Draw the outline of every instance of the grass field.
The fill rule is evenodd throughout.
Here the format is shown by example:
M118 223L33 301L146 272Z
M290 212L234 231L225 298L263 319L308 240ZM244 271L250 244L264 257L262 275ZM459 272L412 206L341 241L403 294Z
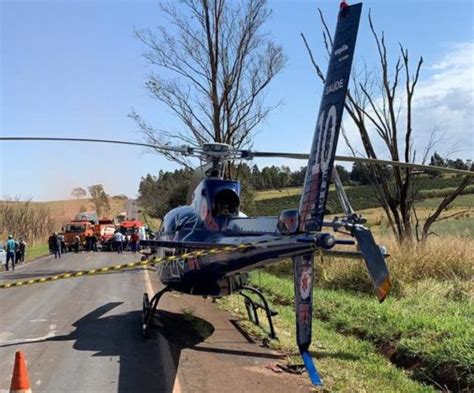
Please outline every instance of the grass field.
M474 194L469 194L465 195L461 195L456 198L451 205L451 208L469 208L474 209ZM442 198L429 198L431 199L426 199L417 203L417 207L430 208L434 208L438 206Z
M297 195L301 195L302 187L287 187L285 188L269 190L256 191L254 199L256 201L285 197L293 196ZM334 185L330 185L330 191L335 189ZM351 186L344 186L346 190L351 188Z
M389 298L381 306L372 294L372 287L363 262L331 258L316 258L316 288L314 292L314 321L312 350L326 385L317 391L356 392L474 391L474 194L459 196L441 217L453 216L434 224L431 228L435 234L430 237L425 247L417 244L400 246L395 240L382 208L372 208L359 211L366 219L378 242L387 246L391 255L388 262L394 287ZM291 262L285 262L251 274L251 285L261 288L279 314L274 320L280 341L270 341L270 345L287 353L289 363L301 363L296 348L293 301L294 297ZM243 328L260 339L266 337L265 332L248 322L243 300L239 295L220 299L221 306L240 316ZM417 213L421 225L442 199L438 197L417 202ZM300 190L294 189L257 193L259 200L272 204L271 199L299 194Z
M405 297L389 299L381 306L373 296L352 293L342 290L331 290L316 288L314 292L314 304L313 353L325 383L324 391L361 392L410 392L433 391L433 386L439 388L446 385L455 391L458 387L466 389L474 387L472 378L474 359L474 311L471 303L465 298L473 288L461 290L453 285L445 285L432 281L423 281L412 287ZM251 273L252 284L262 288L279 314L274 320L280 341L272 341L272 346L288 353L290 363L301 363L295 351L294 311L293 304L294 292L292 279L280 277L264 271ZM221 298L221 304L246 320L245 308L241 297ZM244 323L244 327L252 333L262 337L263 332L249 323Z
M391 255L387 260L394 287L391 296L381 305L372 294L372 287L363 261L326 257L315 259L314 322L312 350L325 381L324 391L351 392L411 392L443 390L470 391L474 390L474 269L473 258L474 240L457 237L430 238L426 245L401 246L390 237L382 237L379 233L376 240L387 246ZM261 288L279 314L275 320L281 340L270 343L276 348L288 352L288 362L301 362L295 353L294 294L291 262L284 262L250 274L252 285ZM220 300L223 307L235 313L246 321L247 317L242 298L236 296ZM242 322L245 329L259 337L264 333L249 322Z
M255 201L270 199L290 196L299 195L301 194L302 187L289 187L287 188L278 189L270 190L256 191L255 194L255 198L254 196Z
M26 255L25 258L25 262L29 262L34 260L42 256L48 255L49 253L49 249L47 244L43 243L44 244L38 244L31 246L27 247Z

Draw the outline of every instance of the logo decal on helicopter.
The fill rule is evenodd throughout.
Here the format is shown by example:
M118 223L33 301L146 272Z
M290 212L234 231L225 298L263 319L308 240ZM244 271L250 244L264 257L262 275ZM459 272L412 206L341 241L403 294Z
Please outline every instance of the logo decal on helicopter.
M301 324L306 324L310 322L311 318L311 304L300 304L298 310L298 322Z
M306 223L311 222L314 215L323 218L326 197L326 193L330 179L330 167L333 160L332 152L334 151L337 117L336 105L332 105L326 114L323 110L318 120L316 132L318 137L312 151L311 156L313 158L308 165L309 170L307 176L303 201L301 209L302 224L302 230L308 229L312 230L314 228L306 228Z
M303 267L303 268L301 272L299 285L299 289L301 297L302 300L306 299L310 296L312 285L311 287L312 279L312 270L311 266L307 266L309 267Z

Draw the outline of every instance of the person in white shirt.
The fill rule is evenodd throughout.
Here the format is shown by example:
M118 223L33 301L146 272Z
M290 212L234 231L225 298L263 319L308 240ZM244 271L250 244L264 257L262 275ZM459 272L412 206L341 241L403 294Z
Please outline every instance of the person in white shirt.
M123 236L121 232L119 231L118 231L114 234L114 238L115 248L118 254L119 253L123 253Z

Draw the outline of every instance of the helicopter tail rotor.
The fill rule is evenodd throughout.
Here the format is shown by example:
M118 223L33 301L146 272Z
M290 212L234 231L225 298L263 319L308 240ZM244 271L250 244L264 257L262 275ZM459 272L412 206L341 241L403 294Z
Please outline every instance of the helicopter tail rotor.
M361 224L366 223L364 218L356 214L350 203L341 181L335 168L334 167L332 177L343 211L346 216L341 223L357 240L358 246L365 261L370 276L372 280L375 292L380 302L383 301L390 291L391 283L388 269L381 248L377 245L373 236L370 230Z
M363 256L370 276L372 280L375 293L381 303L389 293L392 286L389 273L382 250L376 243L370 230L359 224L355 224L352 229L352 233L357 240L361 252Z

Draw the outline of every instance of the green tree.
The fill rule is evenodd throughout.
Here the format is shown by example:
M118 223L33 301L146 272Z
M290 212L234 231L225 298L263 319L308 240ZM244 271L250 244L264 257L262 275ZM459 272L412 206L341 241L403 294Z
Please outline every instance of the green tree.
M343 184L347 183L350 179L350 174L343 165L336 165L336 169L340 179Z
M87 195L87 191L83 188L79 187L72 189L71 195L75 197L77 199L83 198Z
M168 211L176 207L186 204L186 198L193 176L193 171L188 169L180 169L173 172L168 172L160 171L157 177L149 174L141 179L139 187L139 203L151 217L158 218L163 218Z
M94 204L97 215L99 217L106 211L110 210L110 208L108 196L105 191L102 184L96 184L98 185L93 185L87 188L91 197L90 200Z

